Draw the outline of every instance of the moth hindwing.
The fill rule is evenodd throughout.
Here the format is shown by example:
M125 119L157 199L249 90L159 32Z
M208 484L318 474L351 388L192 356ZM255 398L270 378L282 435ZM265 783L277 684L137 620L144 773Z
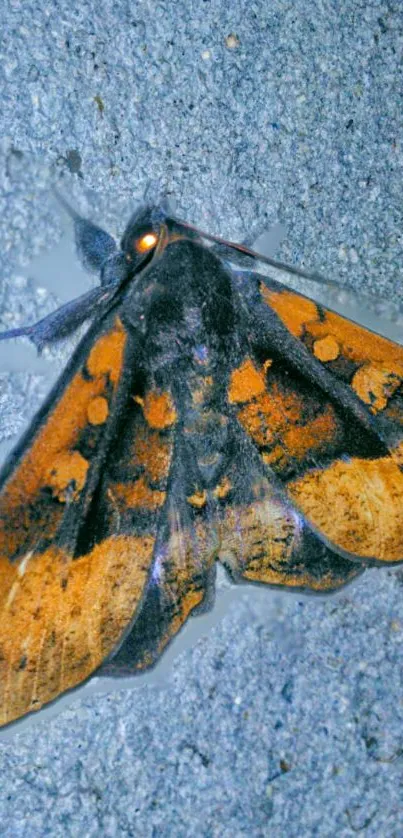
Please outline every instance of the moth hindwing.
M132 673L151 667L191 612L212 600L216 559L223 563L234 580L322 592L334 591L360 574L369 563L396 563L403 559L402 500L403 349L253 271L236 271L192 229L155 208L144 208L131 219L118 249L109 235L74 215L78 248L86 265L99 270L101 285L38 323L3 333L1 339L26 335L39 347L71 333L85 320L93 321L52 393L2 470L0 490L0 721L3 725L40 707L95 673Z

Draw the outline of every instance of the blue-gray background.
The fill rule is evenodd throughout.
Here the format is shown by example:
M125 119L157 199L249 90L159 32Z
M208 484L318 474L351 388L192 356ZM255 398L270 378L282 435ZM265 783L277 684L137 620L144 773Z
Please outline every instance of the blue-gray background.
M117 235L147 188L173 195L180 215L212 232L239 239L280 222L289 231L278 255L390 298L397 297L402 256L402 88L403 11L399 2L341 0L226 2L222 0L160 2L3 0L0 12L0 160L1 310L3 326L31 321L89 285L89 279L75 277L72 257L60 244L64 220L48 189L56 180L80 208ZM0 741L0 832L6 836L32 838L39 836L271 836L403 836L403 692L402 688L403 576L386 569L373 570L335 599L320 599L241 591L220 613L227 612L188 649L172 659L158 686L145 680L133 689L75 698L57 715L26 726ZM41 401L50 379L67 357L69 347L61 347L39 363L28 349L9 346L1 353L0 434L6 448Z

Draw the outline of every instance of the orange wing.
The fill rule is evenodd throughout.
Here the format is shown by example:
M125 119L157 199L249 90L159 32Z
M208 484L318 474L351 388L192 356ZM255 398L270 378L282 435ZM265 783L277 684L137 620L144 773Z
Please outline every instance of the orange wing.
M155 527L144 525L128 532L120 524L121 506L136 506L147 511L158 506L169 467L169 440L160 441L157 430L142 434L141 426L136 427L139 462L131 466L136 478L128 496L123 485L105 485L104 471L113 439L117 432L123 403L127 414L128 402L139 409L128 392L125 358L127 335L119 319L108 317L99 336L99 325L83 341L56 389L4 472L0 497L0 724L4 724L42 705L85 679L112 653L131 621L142 596L150 570L155 539ZM157 458L147 472L150 448ZM122 470L124 465L114 458L115 474ZM153 481L159 481L159 491L152 490Z
M261 277L260 287L261 298L253 307L255 318L255 333L251 341L252 358L248 358L231 374L228 399L234 406L238 420L253 441L270 473L280 480L289 499L328 547L349 559L388 562L403 560L403 348L314 303L309 299Z
M97 325L82 342L61 380L4 471L0 493L0 725L4 725L56 698L63 692L79 685L104 663L104 671L125 671L125 656L129 649L130 671L150 667L193 609L201 604L211 586L213 561L218 551L217 535L204 525L184 496L185 477L180 456L174 456L174 441L178 416L170 393L156 389L146 371L139 370L133 339L115 315L105 319L101 335Z

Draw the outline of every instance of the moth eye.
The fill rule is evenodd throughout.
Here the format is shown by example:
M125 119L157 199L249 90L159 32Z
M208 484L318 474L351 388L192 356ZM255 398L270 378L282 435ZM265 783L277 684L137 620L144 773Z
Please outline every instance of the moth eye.
M139 239L135 240L134 244L135 248L138 253L145 253L154 248L157 243L158 239L158 235L153 232L149 232L140 237Z

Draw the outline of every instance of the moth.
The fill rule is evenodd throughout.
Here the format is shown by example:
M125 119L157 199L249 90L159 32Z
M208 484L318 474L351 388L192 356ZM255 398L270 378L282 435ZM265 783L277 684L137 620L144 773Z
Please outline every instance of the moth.
M74 332L86 320L92 321L52 392L2 470L0 482L0 724L6 724L37 709L94 674L132 674L151 667L190 615L212 601L216 562L222 562L233 581L331 593L360 575L369 564L394 564L403 560L403 348L251 269L236 269L237 254L253 266L253 252L230 243L207 245L208 237L159 208L146 206L133 215L119 245L104 231L73 213L78 249L84 264L99 273L100 285L36 324L2 333L1 338L28 336L39 349Z

